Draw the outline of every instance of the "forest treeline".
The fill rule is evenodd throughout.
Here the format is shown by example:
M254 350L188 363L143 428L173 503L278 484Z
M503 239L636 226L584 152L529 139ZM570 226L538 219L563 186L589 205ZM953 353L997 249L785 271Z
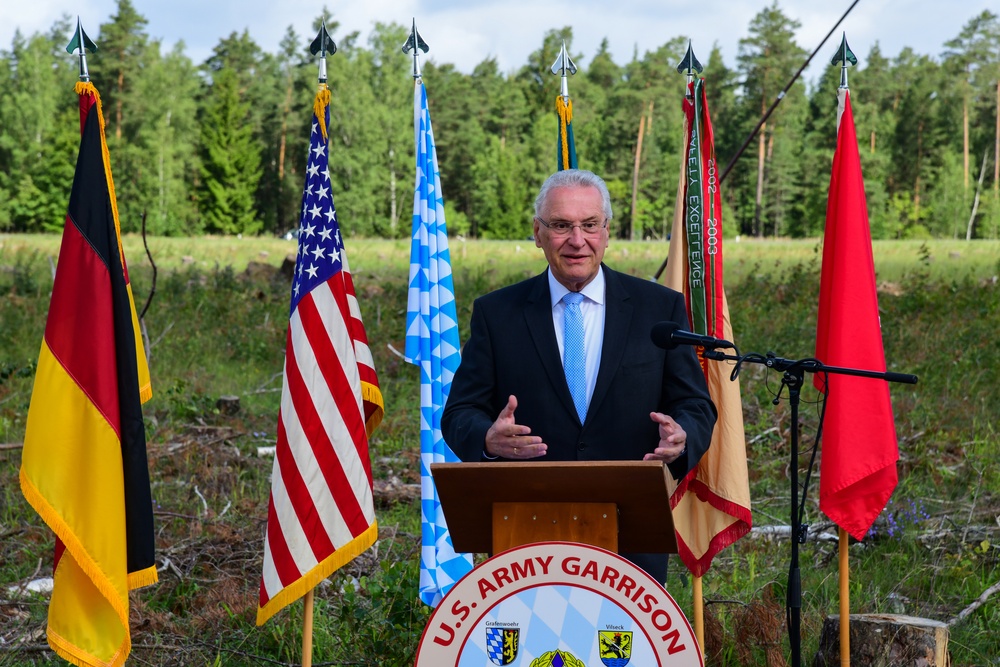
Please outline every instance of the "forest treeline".
M91 34L100 50L87 58L91 78L101 93L123 231L138 231L145 212L148 232L161 235L228 234L281 234L297 226L318 65L307 49L313 35L299 35L289 26L275 54L261 49L246 31L221 38L205 62L193 63L180 43L169 50L149 35L147 21L128 0L118 0L116 13ZM487 238L524 238L530 234L532 198L540 182L556 167L556 101L560 79L548 72L564 40L580 70L570 81L579 164L606 177L616 208L612 233L623 238L662 238L670 226L680 168L684 79L675 69L688 45L682 35L621 65L612 60L606 40L590 54L573 42L572 28L551 29L521 68L504 73L490 57L465 74L449 63L421 62L437 144L449 232ZM848 74L874 238L954 237L997 238L1000 225L1000 18L984 10L931 56L906 48L894 57L884 56L876 42ZM409 29L399 24L375 24L365 45L324 9L323 17L339 49L328 61L331 91L330 169L340 222L346 234L403 238L410 234L414 164L412 59L400 51ZM80 63L65 50L75 27L68 16L56 21L47 34L17 35L0 54L0 232L55 232L62 228L79 144L78 108L73 90ZM727 234L811 237L822 233L835 135L839 66L828 66L813 87L797 81L730 172L723 186ZM797 22L774 3L753 17L733 63L725 63L717 44L702 58L720 168L729 162L767 108L809 54L796 40ZM831 41L816 58L828 62L837 46Z

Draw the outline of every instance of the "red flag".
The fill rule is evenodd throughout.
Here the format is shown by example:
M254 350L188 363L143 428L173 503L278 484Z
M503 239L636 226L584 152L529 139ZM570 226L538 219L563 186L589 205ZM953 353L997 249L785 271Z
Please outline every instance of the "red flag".
M824 243L817 332L816 357L826 365L857 368L884 372L886 367L880 327L871 239L857 140L848 90L840 90L843 109L831 176ZM856 539L863 539L896 487L898 450L888 384L882 380L831 374L825 392L827 396L820 471L820 510ZM817 388L824 392L823 377L817 373L814 379Z
M292 294L285 363L257 619L258 626L372 545L377 538L368 437L383 418L383 403L347 260L330 189L327 134L329 91L324 87L316 96Z

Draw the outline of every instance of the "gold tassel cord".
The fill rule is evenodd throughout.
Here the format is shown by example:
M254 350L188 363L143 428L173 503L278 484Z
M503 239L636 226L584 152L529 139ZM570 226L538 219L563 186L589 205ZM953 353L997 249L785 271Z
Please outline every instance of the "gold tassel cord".
M572 120L572 99L564 100L563 95L558 95L556 101L556 107L560 122L561 152L561 161L563 169L570 169L570 163L567 130L568 125Z
M319 122L321 131L325 142L328 141L328 131L325 120L325 112L329 105L331 97L330 90L326 84L320 84L319 88L314 101L314 114Z

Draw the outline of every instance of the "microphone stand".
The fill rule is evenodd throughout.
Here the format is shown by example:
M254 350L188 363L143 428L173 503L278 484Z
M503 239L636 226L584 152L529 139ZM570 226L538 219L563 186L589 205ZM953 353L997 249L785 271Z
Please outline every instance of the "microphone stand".
M754 353L740 356L730 355L713 349L703 351L703 358L719 361L730 360L738 362L732 377L734 381L742 363L748 362L760 364L783 373L782 383L772 404L778 405L782 387L787 387L791 410L790 463L791 505L791 551L786 596L786 614L793 667L801 667L801 634L800 625L802 601L801 579L799 561L799 546L807 541L808 526L801 523L801 515L798 499L798 460L799 456L798 413L800 394L805 372L850 375L903 383L916 384L919 379L915 375L831 366L826 365L816 359L791 360L778 357L770 352L765 355ZM808 489L803 487L803 500Z

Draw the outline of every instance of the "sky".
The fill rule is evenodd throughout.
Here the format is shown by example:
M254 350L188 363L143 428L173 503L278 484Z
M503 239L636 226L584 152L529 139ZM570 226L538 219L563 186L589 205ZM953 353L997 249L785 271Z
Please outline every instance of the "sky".
M638 49L639 56L678 36L691 38L696 55L705 63L714 43L718 43L727 66L734 67L740 38L746 37L750 20L774 0L485 0L351 0L344 2L317 0L132 0L135 9L148 20L146 32L169 48L182 39L186 53L196 64L203 61L222 37L245 30L265 50L274 53L289 24L304 38L312 39L311 23L326 3L340 26L333 39L358 30L363 45L376 22L410 25L413 18L430 49L427 58L439 64L451 63L465 73L487 57L495 57L502 72L513 72L527 62L528 55L541 46L545 32L569 25L573 28L572 52L584 55L577 64L584 70L606 37L614 60L624 65ZM919 53L937 57L970 19L987 9L1000 14L997 0L968 0L961 3L938 0L861 0L819 51L803 77L814 84L839 44L842 31L861 62L876 42L884 55L892 58L908 45ZM116 0L5 0L0 3L0 50L9 50L16 28L26 35L47 31L62 14L79 15L88 34L99 42L99 26L116 13ZM778 0L778 5L787 17L798 21L797 43L810 54L850 6L852 0Z

